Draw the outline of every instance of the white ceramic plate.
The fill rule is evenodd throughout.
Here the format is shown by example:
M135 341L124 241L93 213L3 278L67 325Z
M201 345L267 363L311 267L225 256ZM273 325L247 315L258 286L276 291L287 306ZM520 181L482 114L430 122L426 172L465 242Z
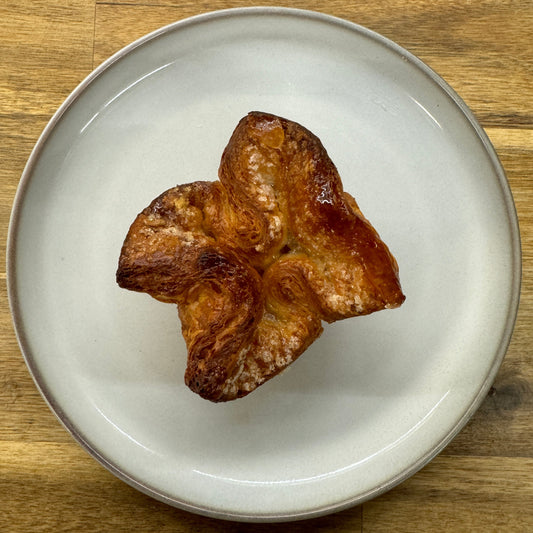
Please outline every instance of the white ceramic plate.
M437 75L401 47L359 26L320 14L294 10L259 8L218 12L178 22L131 44L97 69L74 91L50 122L31 155L18 190L9 233L9 295L20 344L36 383L60 420L96 459L132 486L173 505L206 515L239 520L287 520L320 515L364 501L394 486L425 464L449 442L482 401L505 353L514 322L520 283L520 245L514 206L503 171L488 140L466 106ZM175 308L118 288L114 279L120 247L134 216L158 194L177 183L216 178L221 153L239 119L251 110L268 111L302 123L320 137L338 168L345 184L396 256L407 301L402 308L327 326L324 335L287 371L246 398L215 406L190 392L183 384L186 354Z

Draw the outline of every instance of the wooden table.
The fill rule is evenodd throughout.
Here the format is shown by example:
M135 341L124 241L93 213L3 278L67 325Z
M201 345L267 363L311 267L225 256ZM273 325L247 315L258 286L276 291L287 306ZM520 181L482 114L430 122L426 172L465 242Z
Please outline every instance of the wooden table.
M510 348L490 393L468 425L436 459L409 480L375 500L349 510L310 521L281 525L245 525L208 519L166 506L132 489L104 469L73 441L44 403L26 369L15 338L7 302L5 269L1 267L0 332L0 532L68 531L202 531L366 531L370 532L417 531L533 531L533 60L533 2L526 0L500 0L440 2L425 0L377 0L373 2L302 0L275 4L316 10L349 19L387 36L420 57L454 87L472 109L490 137L506 169L520 219L523 254L523 285L518 319ZM42 129L63 100L90 71L122 46L160 26L199 13L222 8L254 5L252 1L94 0L4 0L0 5L0 228L4 247L11 205L23 167Z

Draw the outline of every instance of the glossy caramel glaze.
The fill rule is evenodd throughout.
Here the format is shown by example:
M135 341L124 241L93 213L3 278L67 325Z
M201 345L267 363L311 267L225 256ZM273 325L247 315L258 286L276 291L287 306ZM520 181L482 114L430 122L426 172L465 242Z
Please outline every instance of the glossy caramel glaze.
M225 401L244 396L288 366L322 333L322 321L328 322L400 306L405 298L400 287L397 263L374 229L361 213L354 199L344 191L337 171L317 137L297 123L269 114L252 112L240 121L223 153L217 182L197 182L172 188L157 198L134 221L125 240L120 257L116 280L121 287L147 293L159 300L177 304L188 352L185 381L193 391L212 401Z

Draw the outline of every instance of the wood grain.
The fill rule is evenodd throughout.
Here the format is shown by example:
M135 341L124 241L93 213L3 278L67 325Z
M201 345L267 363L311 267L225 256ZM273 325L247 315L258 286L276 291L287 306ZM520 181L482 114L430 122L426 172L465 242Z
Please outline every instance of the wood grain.
M488 397L464 429L435 460L403 484L362 506L310 521L277 525L250 525L212 520L172 508L135 490L105 470L72 440L41 398L24 364L12 326L7 299L5 266L0 269L0 532L88 531L153 531L194 532L287 531L439 532L474 531L522 532L533 531L533 48L532 41L533 3L525 0L497 0L437 2L426 0L384 0L373 2L353 2L349 0L270 2L269 4L317 10L356 22L387 36L420 57L457 90L484 126L506 170L519 217L523 252L523 275L521 300L514 334L507 354ZM5 246L10 210L21 173L39 134L62 101L92 69L126 44L165 24L214 9L260 5L251 1L203 1L132 0L100 2L93 0L4 0L0 6L0 221L2 252Z
M448 457L440 456L415 476L390 492L364 505L363 514L363 531L375 532L408 531L412 533L433 532L498 532L502 531L527 532L533 529L533 517L526 506L533 501L533 483L531 479L533 460L529 459L476 457Z

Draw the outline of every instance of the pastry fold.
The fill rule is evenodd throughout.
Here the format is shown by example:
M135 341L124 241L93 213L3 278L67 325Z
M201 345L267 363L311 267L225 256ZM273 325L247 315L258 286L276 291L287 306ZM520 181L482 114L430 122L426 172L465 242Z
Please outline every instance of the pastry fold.
M147 293L160 301L177 304L188 355L185 383L203 398L216 402L232 400L246 395L277 374L299 357L322 332L322 321L329 322L400 306L405 298L400 285L396 261L376 231L361 213L354 198L344 191L338 172L318 138L299 124L280 117L253 111L240 121L222 155L217 182L200 181L175 187L163 193L138 215L129 230L120 254L117 282L123 288Z

